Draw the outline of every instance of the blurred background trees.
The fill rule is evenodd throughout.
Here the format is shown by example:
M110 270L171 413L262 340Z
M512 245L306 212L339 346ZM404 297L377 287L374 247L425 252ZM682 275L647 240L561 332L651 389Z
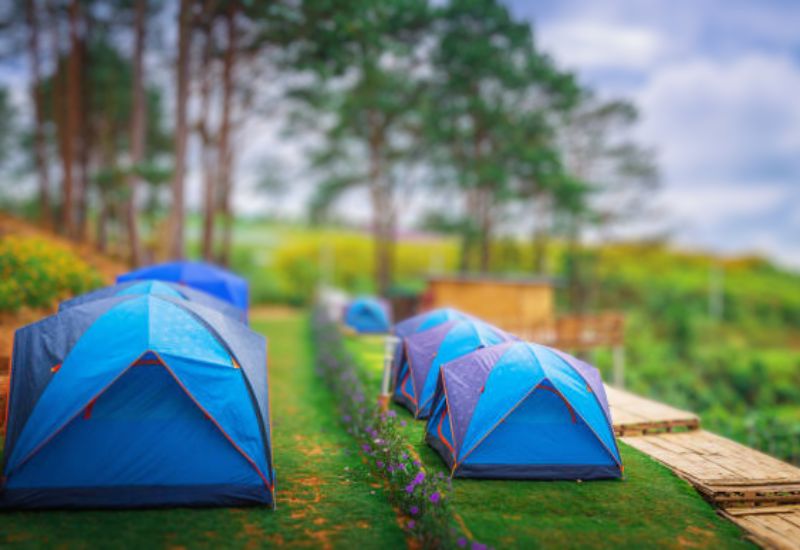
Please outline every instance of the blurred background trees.
M237 185L237 137L243 125L255 119L273 120L256 98L268 89L273 101L292 114L289 136L314 135L306 150L311 218L318 219L355 195L363 197L355 210L370 224L375 288L385 294L393 286L398 230L416 223L457 233L460 241L459 270L485 273L492 269L493 243L502 236L531 241L530 272L549 274L548 243L554 235L574 244L567 271L578 302L585 301L581 274L588 261L580 251L585 234L603 232L639 210L656 180L651 154L629 138L636 108L622 101L596 97L538 47L530 22L518 20L498 0L456 0L438 5L427 0L258 2L234 0L177 0L167 3L144 0L20 0L3 11L3 56L24 59L29 87L30 116L5 117L2 135L19 153L13 170L30 175L38 190L30 203L40 222L77 241L90 240L99 248L125 256L133 264L187 254L187 180L191 167L199 167L201 193L199 255L226 264L231 258L234 195ZM422 209L407 208L412 195L425 197Z

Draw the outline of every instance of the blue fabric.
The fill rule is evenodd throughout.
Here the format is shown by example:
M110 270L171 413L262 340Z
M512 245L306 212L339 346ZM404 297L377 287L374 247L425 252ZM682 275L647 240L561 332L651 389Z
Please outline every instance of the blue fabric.
M396 324L393 330L394 334L400 338L404 338L412 334L424 331L449 321L456 320L470 319L471 317L464 313L452 308L440 308L433 310L424 312L404 320Z
M481 348L492 346L508 340L508 336L494 327L483 322L477 321L459 321L452 328L441 343L434 359L421 387L421 392L417 398L419 405L419 417L426 418L430 413L431 406L441 366L449 361Z
M588 465L615 465L614 460L600 445L584 421L578 418L574 421L567 406L558 395L541 387L532 393L487 436L464 461L465 464L483 464Z
M346 308L344 320L345 324L360 333L389 333L391 326L388 311L381 301L373 298L363 297L352 301Z
M426 428L426 439L452 467L455 462L455 474L471 477L563 479L620 477L621 461L609 416L584 373L585 369L579 369L562 353L540 345L518 342L510 342L475 351L445 364L441 371L433 405L433 414ZM439 429L441 417L449 418L452 431L447 430L445 438L455 449L456 461L442 441Z
M248 293L248 284L244 279L218 266L202 262L184 261L176 261L149 266L121 275L117 279L118 283L136 280L153 279L178 283L203 291L232 304L246 314L249 302Z
M247 319L245 312L228 302L217 298L206 292L175 283L155 280L133 280L102 288L62 302L59 306L59 312L96 300L106 299L115 296L122 296L148 294L195 302L219 311L228 316L246 323Z
M207 507L212 506L221 507L261 505L273 505L271 494L264 491L263 486L245 485L216 485L206 484L191 486L133 486L5 489L0 500L0 509L38 509L125 508Z
M547 380L560 392L600 440L608 453L620 461L613 433L600 405L587 389L585 381L557 355L545 347L531 344L516 345L504 353L489 375L483 394L475 410L465 437L458 451L460 459L474 449L483 439L509 413L509 407L518 406L538 385Z
M453 320L459 320L472 319L470 316L452 308L440 308L434 310L428 311L409 318L396 324L393 329L393 333L397 336L399 340L394 351L392 365L392 380L397 380L397 373L404 360L404 354L405 350L404 343L405 338L417 333L423 332Z
M4 472L15 494L33 498L27 490L39 487L71 487L113 485L160 486L202 484L223 487L245 487L275 483L270 453L265 340L223 313L187 301L146 294L94 301L68 309L40 327L32 326L18 332L20 358L33 354L26 342L37 343L30 335L42 334L41 328L57 329L65 318L94 318L67 352L60 369L46 381L29 382L12 374L11 418L25 419L13 421L18 436L7 440ZM50 372L51 357L43 356L42 364L25 370ZM163 365L141 365L142 355L163 360ZM41 394L35 400L24 394L39 389ZM54 355L63 354L67 346L62 342Z
M16 446L16 442L32 411L54 374L52 369L63 362L69 352L87 329L103 314L110 308L126 299L113 298L99 302L88 303L48 317L17 330L14 336L4 459L4 465L8 462L10 450Z
M253 469L181 389L165 368L158 364L132 367L96 401L87 417L80 415L21 467L8 483L9 488L133 486L145 484L163 486L207 484L260 485L261 481Z
M193 313L196 318L216 334L229 352L236 360L244 373L249 392L257 404L260 423L267 442L267 449L272 450L269 417L268 378L267 357L267 342L263 336L251 330L243 329L241 324L218 312L195 303L181 302L181 307ZM269 466L272 470L272 459L268 456Z
M175 298L185 298L184 294L178 291L167 283L153 280L148 281L143 281L134 283L118 291L115 295L127 295L150 294L154 294L162 296L167 296Z

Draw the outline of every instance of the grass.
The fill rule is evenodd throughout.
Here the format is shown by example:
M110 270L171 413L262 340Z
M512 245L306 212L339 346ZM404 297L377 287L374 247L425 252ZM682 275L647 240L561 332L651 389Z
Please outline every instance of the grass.
M183 509L128 511L67 511L15 512L0 514L0 546L40 547L45 546L88 547L100 544L117 547L251 547L284 545L295 547L351 547L356 546L396 548L405 546L405 538L395 519L396 515L379 486L373 486L370 475L352 446L352 440L335 419L333 398L314 374L305 318L295 314L254 321L253 328L267 334L269 341L274 456L277 472L277 511L260 508L223 509Z
M717 516L713 509L685 482L649 457L624 444L620 444L625 470L625 480L583 482L490 481L454 479L451 506L477 540L498 548L525 548L548 547L567 548L636 546L670 548L751 548L739 528ZM375 337L349 336L346 345L361 367L364 378L378 392L381 373L382 341ZM424 422L415 421L405 408L393 405L400 418L407 420L406 435L430 471L449 473L439 455L424 443Z

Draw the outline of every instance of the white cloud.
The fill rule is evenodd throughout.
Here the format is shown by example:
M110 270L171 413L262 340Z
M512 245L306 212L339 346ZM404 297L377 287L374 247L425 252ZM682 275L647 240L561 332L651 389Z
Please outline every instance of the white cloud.
M783 58L751 55L731 62L717 62L707 59L697 59L683 64L674 64L654 72L648 83L637 96L643 115L642 137L658 147L661 159L670 178L685 179L707 178L729 182L750 180L756 173L780 180L800 171L800 103L796 99L800 84L800 69Z
M664 43L660 35L651 29L621 25L614 23L576 20L557 23L540 27L538 35L541 44L545 50L554 52L558 60L570 68L591 69L605 68L641 70L650 66L660 58L664 51Z

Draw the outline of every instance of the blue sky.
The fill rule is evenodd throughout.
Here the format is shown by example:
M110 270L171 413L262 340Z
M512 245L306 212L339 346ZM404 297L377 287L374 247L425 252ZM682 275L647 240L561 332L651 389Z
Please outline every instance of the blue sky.
M603 96L623 96L636 102L643 116L637 134L642 142L656 149L662 177L662 189L654 199L665 214L658 222L666 226L676 241L685 246L712 249L728 253L755 252L770 256L785 265L800 267L800 1L687 0L665 1L637 0L507 0L507 4L517 16L533 21L538 43L562 65L577 72L581 81L592 86Z

